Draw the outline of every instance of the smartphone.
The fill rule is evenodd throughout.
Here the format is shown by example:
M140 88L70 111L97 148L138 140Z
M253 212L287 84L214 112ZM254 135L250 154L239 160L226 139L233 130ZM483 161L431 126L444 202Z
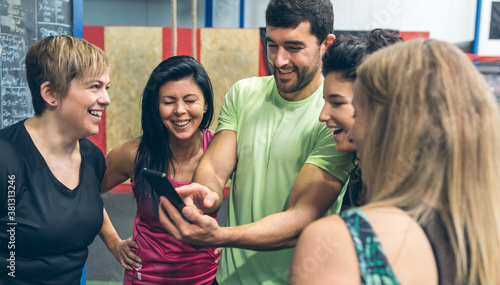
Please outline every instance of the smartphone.
M148 182L150 183L151 187L156 193L158 197L165 196L177 209L182 215L182 208L185 207L185 204L173 186L170 182L166 173L161 172L145 168L144 167L142 173ZM189 222L184 216L183 217L184 219Z

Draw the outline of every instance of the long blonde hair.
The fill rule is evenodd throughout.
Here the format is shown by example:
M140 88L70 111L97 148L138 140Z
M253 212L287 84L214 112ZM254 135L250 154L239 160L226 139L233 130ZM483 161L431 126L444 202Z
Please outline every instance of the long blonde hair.
M363 179L371 193L370 206L392 205L409 209L408 213L421 223L426 220L433 209L437 210L442 216L454 250L459 284L494 284L499 281L498 270L500 266L500 209L500 157L500 120L499 107L487 83L464 53L453 45L435 40L415 40L404 43L399 43L374 53L358 68L358 79L366 90L369 102L370 121L363 152Z

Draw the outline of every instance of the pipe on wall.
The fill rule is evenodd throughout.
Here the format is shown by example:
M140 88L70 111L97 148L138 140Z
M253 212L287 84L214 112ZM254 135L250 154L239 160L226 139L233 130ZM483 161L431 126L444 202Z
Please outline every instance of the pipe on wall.
M214 1L216 0L205 0L205 27L213 27L214 15Z
M472 50L473 54L477 54L478 52L479 37L480 29L481 10L482 6L482 0L477 0L476 22L475 25L475 32L473 44L473 48Z

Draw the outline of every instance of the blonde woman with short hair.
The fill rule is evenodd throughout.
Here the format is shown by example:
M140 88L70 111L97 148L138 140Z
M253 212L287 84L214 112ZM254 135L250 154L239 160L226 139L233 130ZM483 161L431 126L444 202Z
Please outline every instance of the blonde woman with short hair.
M104 211L100 193L101 184L106 168L104 156L100 149L85 137L98 133L103 112L110 103L108 92L110 81L109 73L110 63L103 51L85 40L68 36L50 36L41 40L30 48L25 58L27 78L30 88L35 116L0 130L0 284L47 284L54 285L79 284L83 268L88 255L88 248L102 227Z

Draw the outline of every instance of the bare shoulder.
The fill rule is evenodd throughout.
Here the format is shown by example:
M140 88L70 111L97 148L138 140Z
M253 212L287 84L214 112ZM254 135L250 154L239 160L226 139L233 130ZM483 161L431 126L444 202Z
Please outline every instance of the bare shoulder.
M117 146L110 151L106 157L107 160L111 160L122 163L126 162L127 164L132 163L134 162L137 152L140 141L141 141L140 138L135 138L137 139L130 140L124 143Z
M101 193L104 193L112 189L119 184L124 182L130 179L134 179L134 166L135 158L138 148L140 142L140 138L132 140L126 142L113 148L106 156L106 165L107 169L101 184Z
M290 279L290 284L360 284L359 265L356 252L352 238L344 221L340 216L336 215L322 218L312 223L304 230L299 239L294 255L292 263Z
M347 227L343 219L338 215L333 215L324 217L317 220L306 227L304 233L318 234L331 235L339 239L339 233L345 230L347 234L348 231Z
M376 234L385 252L390 265L399 280L404 284L437 284L438 273L433 251L429 241L420 225L404 211L395 207L364 208L364 212Z

